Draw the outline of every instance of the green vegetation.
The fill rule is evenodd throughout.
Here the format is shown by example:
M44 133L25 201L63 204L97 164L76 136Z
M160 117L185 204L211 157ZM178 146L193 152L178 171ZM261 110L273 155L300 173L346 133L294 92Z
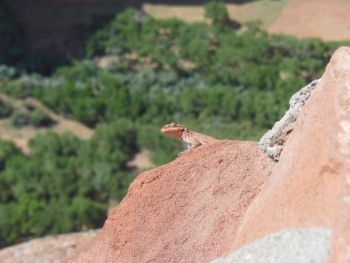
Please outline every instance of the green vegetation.
M0 142L0 215L0 247L25 237L73 231L100 226L104 221L109 200L120 200L124 194L132 177L123 171L130 154L137 150L134 139L135 131L131 124L123 120L109 124L97 127L94 137L88 141L82 141L69 134L59 136L53 133L39 134L30 144L32 151L31 156L25 156L16 149L12 143Z
M272 36L254 27L247 28L244 32L238 33L227 26L211 26L204 23L187 24L174 20L157 21L147 16L143 22L136 21L134 11L130 10L121 14L107 27L96 33L87 44L87 52L89 56L102 55L111 56L115 61L106 69L99 68L93 60L77 61L71 66L61 67L49 80L39 76L23 75L18 78L3 81L1 89L5 92L18 97L35 96L49 106L60 113L74 118L92 127L101 122L108 122L122 118L127 118L140 123L150 123L160 124L173 120L180 121L193 118L202 121L218 115L225 123L247 121L258 127L268 128L284 111L288 103L288 98L298 89L315 78L319 77L335 46L314 39L301 41L290 37Z
M45 113L38 109L34 109L30 110L26 108L25 109L16 111L15 110L11 116L11 123L14 127L19 128L26 126L41 127L46 127L50 126L54 124L54 121L48 117Z
M240 4L236 10L231 14L233 18L240 23L246 23L252 21L252 16L256 20L263 26L261 27L266 28L277 19L287 5L290 0L280 0L276 1L266 0L260 0L258 1L245 1L244 4Z
M12 114L13 110L11 106L0 100L0 119L9 117Z
M49 77L25 73L0 65L0 91L18 98L35 97L55 111L97 129L94 137L87 141L82 141L68 134L61 136L50 133L39 135L30 142L32 154L26 157L10 143L0 142L0 215L0 246L11 244L24 238L101 226L105 218L108 200L121 200L132 177L125 164L141 149L149 149L154 152L153 161L158 164L171 160L180 149L179 143L164 137L158 132L161 125L173 121L183 123L194 129L220 138L235 139L256 139L279 118L287 108L289 97L308 82L319 77L337 44L324 43L317 39L299 40L294 38L268 34L252 24L237 32L227 23L220 22L227 19L227 12L220 3L211 3L206 7L207 17L214 21L211 25L204 23L187 24L176 20L156 20L150 17L138 17L133 10L128 10L118 16L107 26L92 36L86 46L87 58L59 69ZM32 116L23 115L13 117L18 125L40 125L45 121L42 113L33 111ZM94 60L95 56L105 56L112 62L106 67L100 68Z
M227 12L225 4L224 4L221 2L216 2L212 1L214 2L209 2L205 7L205 17L211 19L214 24L217 23L222 23L228 20L229 18L228 12Z

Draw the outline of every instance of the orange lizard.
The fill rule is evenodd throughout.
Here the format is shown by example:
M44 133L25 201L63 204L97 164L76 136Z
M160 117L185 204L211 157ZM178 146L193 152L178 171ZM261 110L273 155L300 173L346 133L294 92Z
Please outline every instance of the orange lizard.
M208 136L194 131L192 131L185 126L177 123L169 123L171 124L164 125L161 129L161 131L165 136L176 139L182 142L183 145L185 146L186 150L178 154L180 155L190 150L205 144L213 142L218 141L218 139Z

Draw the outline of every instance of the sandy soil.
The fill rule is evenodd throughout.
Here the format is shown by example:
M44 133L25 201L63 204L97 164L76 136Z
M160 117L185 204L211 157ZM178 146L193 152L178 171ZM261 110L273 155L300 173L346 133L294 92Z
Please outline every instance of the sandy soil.
M128 162L127 165L130 168L134 168L138 170L139 171L147 170L148 169L153 168L156 166L151 160L152 152L148 150L142 150L142 151L135 155L134 159Z
M281 33L295 36L300 38L313 37L318 37L324 40L332 41L350 39L350 1L346 0L290 0L278 18L268 27L268 31L272 33Z
M328 41L345 40L350 39L350 0L280 0L276 1L268 0L251 1L244 4L227 4L227 8L231 19L241 23L243 23L254 20L260 20L264 28L273 33L278 33L295 36L301 38L317 37ZM188 22L195 22L204 21L204 11L203 7L197 6L190 6L155 4L144 4L143 8L145 12L158 19L175 18Z

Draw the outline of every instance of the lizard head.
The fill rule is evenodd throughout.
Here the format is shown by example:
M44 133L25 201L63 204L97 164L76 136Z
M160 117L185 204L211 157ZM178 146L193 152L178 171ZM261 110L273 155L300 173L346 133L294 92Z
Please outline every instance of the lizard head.
M161 132L165 135L169 137L174 138L180 140L184 131L188 131L188 128L183 125L176 123L171 123L166 125L165 125L161 128Z

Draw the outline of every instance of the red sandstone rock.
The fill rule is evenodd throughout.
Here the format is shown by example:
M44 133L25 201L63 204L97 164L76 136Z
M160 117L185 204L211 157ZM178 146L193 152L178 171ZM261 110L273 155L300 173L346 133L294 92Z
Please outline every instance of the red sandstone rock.
M127 195L122 202L114 211L97 237L67 262L207 262L218 257L225 256L244 245L284 229L307 227L319 227L331 229L333 242L331 262L338 263L350 262L350 57L350 48L341 48L334 54L319 85L303 108L285 145L279 162L274 164L261 153L254 142L221 141L214 144L202 146L189 152L170 163L140 175L131 186Z
M279 163L273 168L272 173L259 195L248 209L241 224L235 243L235 248L262 237L267 234L291 227L325 227L331 229L333 238L332 261L341 263L350 262L349 252L350 246L350 189L349 185L350 165L350 48L340 48L334 54L318 87L303 109L297 120L293 131L285 145Z
M236 233L246 209L259 192L262 185L268 178L273 162L263 155L259 150L255 142L220 141L214 144L202 146L187 153L168 164L144 173L138 176L131 186L127 195L111 214L102 230L94 240L68 262L203 262L231 252Z

